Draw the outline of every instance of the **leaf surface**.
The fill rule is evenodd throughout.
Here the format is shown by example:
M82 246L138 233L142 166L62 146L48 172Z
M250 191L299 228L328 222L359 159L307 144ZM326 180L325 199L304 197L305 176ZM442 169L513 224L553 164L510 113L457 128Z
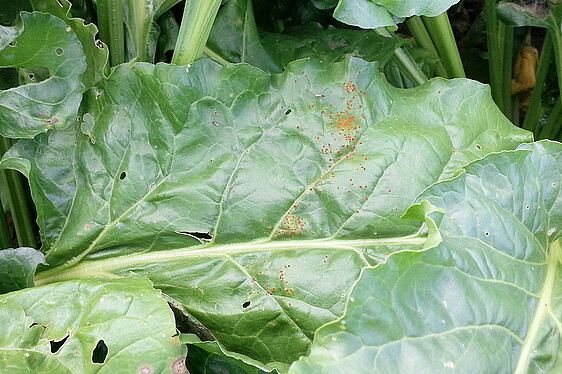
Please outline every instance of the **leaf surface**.
M458 2L458 0L354 0L339 0L336 8L334 12L334 17L338 20L344 23L370 29L388 26L395 26L396 23L394 17L403 18L415 15L420 16L436 16L444 12L450 7Z
M195 334L180 334L180 343L188 344L188 352L187 367L191 374L199 374L214 373L220 369L220 373L239 374L260 374L266 373L255 366L260 364L256 362L240 355L234 357L230 354L228 355L223 351L218 342L214 341L201 341Z
M415 90L397 90L384 81L377 64L350 57L336 64L325 64L316 59L296 61L282 75L270 75L244 64L222 67L205 60L187 67L141 64L119 66L105 82L86 94L81 134L69 129L19 142L4 158L3 166L17 168L28 175L36 201L46 257L52 268L37 275L39 284L76 277L143 274L212 332L224 348L260 361L266 370L283 369L307 351L317 327L342 315L347 296L362 267L378 263L395 251L423 249L428 243L418 221L399 219L420 193L434 182L454 176L463 165L488 153L511 148L531 139L529 133L513 127L493 104L485 86L466 80L436 80Z
M280 73L294 60L305 58L319 58L325 63L340 61L348 56L359 57L367 61L377 61L382 64L391 58L396 48L405 43L396 39L386 38L369 31L337 29L331 26L325 29L318 23L310 23L289 28L282 33L258 33L251 0L232 0L220 9L213 27L206 49L207 55L217 61L240 62L246 62L262 69L267 72Z
M108 61L109 52L107 46L100 40L96 38L98 31L97 26L93 23L86 23L84 19L72 17L73 7L71 10L72 4L67 0L31 0L34 11L49 13L63 20L67 25L71 27L73 32L77 37L81 44L86 58L86 68L82 76L82 81L86 88L92 87L96 83L104 78L105 70L109 70Z
M18 291L0 296L0 319L11 323L2 323L0 327L0 365L5 372L62 373L113 373L126 371L133 372L168 373L185 374L186 371L177 370L185 359L185 348L177 340L172 312L157 290L153 289L149 280L138 278L108 281L90 280L70 281Z
M542 373L549 372L560 358L560 334L562 330L562 311L560 287L562 250L558 239L562 222L560 189L562 162L562 147L560 143L540 142L520 146L518 151L490 155L467 166L464 172L454 179L437 183L419 197L444 210L446 214L432 217L438 221L440 234L443 240L437 247L418 253L403 253L391 256L386 263L374 268L366 268L351 294L344 318L323 327L318 331L310 356L295 363L291 369L292 373L335 373L344 371L394 373L443 373L447 372Z
M0 27L0 68L29 68L30 70L26 77L28 84L6 90L0 92L0 135L15 138L29 138L53 128L65 128L75 121L84 88L80 77L87 67L82 46L75 34L62 20L47 14L22 12L20 21L13 27Z
M34 287L33 279L35 274L36 267L40 264L46 264L42 253L32 248L25 247L14 249L5 249L0 251L0 293L6 293L28 287Z
M270 54L261 41L256 24L251 0L231 0L221 7L218 12L207 42L206 54L210 57L218 60L222 59L228 62L246 62L251 64L264 70L278 73L282 71L280 64Z

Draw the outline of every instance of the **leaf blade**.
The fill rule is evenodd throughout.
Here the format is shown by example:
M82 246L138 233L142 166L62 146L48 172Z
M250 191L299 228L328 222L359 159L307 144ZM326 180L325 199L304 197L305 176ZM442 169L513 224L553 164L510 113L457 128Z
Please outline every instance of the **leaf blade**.
M153 372L169 372L171 366L179 357L185 359L185 349L171 336L176 332L172 314L166 303L146 279L133 278L104 282L93 280L72 281L18 291L0 296L2 318L11 322L2 326L3 331L0 348L3 366L18 370L32 370L39 373L57 369L61 372L101 372L121 370L125 367L141 370L143 366L152 368ZM103 365L92 362L92 353L101 340L106 346L106 355L102 361ZM61 346L53 346L53 342L62 342Z
M19 23L13 27L3 27L0 42L0 66L5 67L30 68L31 72L27 75L28 83L47 78L37 83L29 84L5 90L0 92L0 111L1 135L13 138L29 138L53 128L66 128L75 120L84 88L80 78L86 67L86 62L81 43L62 20L47 14L21 12Z
M293 364L291 372L330 372L344 365L360 370L374 370L398 372L444 372L453 368L459 372L483 371L506 372L546 372L554 365L559 351L560 307L555 301L560 297L555 285L560 276L560 246L557 238L560 222L558 189L560 181L560 143L541 142L521 146L519 151L491 155L466 167L466 172L453 179L436 184L419 197L446 209L439 226L443 242L434 248L424 252L393 255L387 263L376 268L366 268L351 295L345 317L320 329L310 356ZM404 360L390 361L390 357L409 357ZM505 216L503 220L488 218L495 215Z

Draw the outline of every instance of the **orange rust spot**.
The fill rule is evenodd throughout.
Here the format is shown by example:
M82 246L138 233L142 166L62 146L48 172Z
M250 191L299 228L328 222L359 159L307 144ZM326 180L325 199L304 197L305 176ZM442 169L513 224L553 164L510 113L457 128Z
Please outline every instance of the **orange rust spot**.
M288 236L300 234L305 230L306 221L303 217L296 215L289 214L284 217L282 228L278 228L277 235L284 235Z
M342 135L347 142L353 142L357 135L358 129L361 127L357 124L355 116L349 115L348 111L343 111L336 114L336 119L335 126L339 131L339 135Z
M352 83L350 82L349 84L347 83L344 84L345 87L347 92L350 93L357 91L357 90L356 86Z
M351 116L343 115L338 113L337 116L337 122L336 127L338 130L345 131L349 131L355 129L357 129L357 125L355 122L356 119L355 116Z

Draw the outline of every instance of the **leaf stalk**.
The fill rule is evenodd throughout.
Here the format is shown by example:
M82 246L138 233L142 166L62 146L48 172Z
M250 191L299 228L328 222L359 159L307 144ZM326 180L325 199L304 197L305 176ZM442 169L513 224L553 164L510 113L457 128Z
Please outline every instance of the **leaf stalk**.
M462 78L466 77L456 42L449 20L447 13L446 12L434 17L422 17L423 22L442 60L447 73L450 78Z
M186 2L178 37L171 62L177 65L186 65L198 60L201 56L210 34L211 29L217 14L221 0L191 0Z
M31 207L28 202L27 193L24 187L22 178L19 173L13 170L0 170L0 174L1 184L6 187L7 204L11 212L15 230L19 246L24 246L37 248L35 227L33 221L31 211ZM4 154L11 146L11 142L9 138L0 137L0 154Z

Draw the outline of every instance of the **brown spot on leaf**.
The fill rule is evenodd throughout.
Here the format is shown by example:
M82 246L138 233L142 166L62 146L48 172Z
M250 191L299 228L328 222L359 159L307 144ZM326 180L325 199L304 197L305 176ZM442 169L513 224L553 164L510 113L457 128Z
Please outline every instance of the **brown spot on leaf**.
M148 365L144 365L140 367L138 371L139 374L152 374L154 371L152 366Z
M174 374L189 374L189 372L186 366L185 359L186 361L186 356L181 356L181 357L174 361L171 365L171 373Z

